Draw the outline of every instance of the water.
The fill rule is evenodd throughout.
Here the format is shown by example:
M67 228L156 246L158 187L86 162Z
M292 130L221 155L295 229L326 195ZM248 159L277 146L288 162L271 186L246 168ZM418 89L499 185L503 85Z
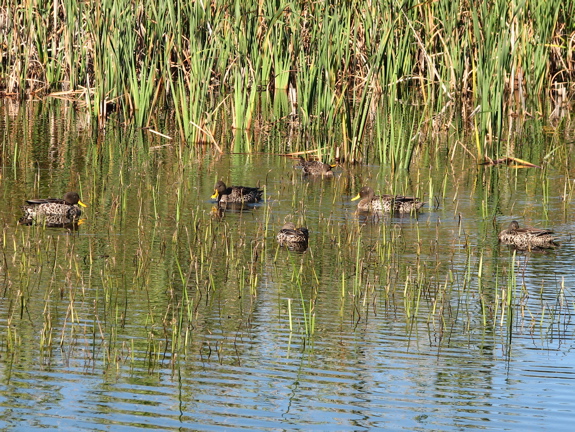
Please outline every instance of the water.
M98 137L74 132L77 123L39 118L29 125L4 113L0 217L3 223L0 359L0 425L3 429L120 430L437 430L569 430L575 403L573 337L573 219L570 210L571 173L557 163L547 171L478 167L461 156L451 164L439 165L421 158L410 172L392 176L387 166L337 167L335 179L304 179L293 166L297 161L275 155L204 155L179 162L175 145L146 150L166 143L154 137L111 130ZM15 225L24 199L57 194L77 189L90 207L78 232ZM425 196L430 203L419 217L396 217L374 220L356 215L351 199L365 183L380 191ZM562 235L562 246L555 251L515 255L497 243L497 232L515 218L523 225L552 227ZM214 215L210 198L216 179L232 184L265 185L267 200L251 210ZM287 218L310 228L310 248L303 254L277 248L274 236ZM13 154L15 141L23 151L15 162ZM45 132L30 135L27 128Z

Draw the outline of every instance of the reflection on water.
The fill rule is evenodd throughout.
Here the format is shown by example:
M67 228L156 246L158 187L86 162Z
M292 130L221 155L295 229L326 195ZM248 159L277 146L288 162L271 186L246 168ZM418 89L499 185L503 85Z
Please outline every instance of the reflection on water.
M466 170L420 165L410 172L393 175L385 166L335 167L333 178L313 178L294 168L296 161L273 155L230 155L182 161L173 147L147 152L147 137L135 137L110 130L97 146L87 136L48 153L28 155L39 160L40 169L31 169L25 158L2 170L3 249L0 267L3 295L0 305L2 389L2 427L89 430L128 428L211 430L231 429L391 430L567 429L573 411L575 364L573 337L573 219L566 209L564 180L546 183L540 171L478 168L469 162ZM82 199L88 203L85 222L75 231L17 224L19 209L27 196L55 195L81 179ZM560 248L547 252L514 252L498 244L497 233L515 219L526 225L554 228L562 236ZM425 197L427 204L418 215L358 213L351 199L367 183L381 192ZM217 208L210 198L218 178L230 179L230 183L264 186L265 201L243 209ZM275 237L286 220L310 229L306 252L296 253L279 246ZM20 135L24 148L34 145ZM141 143L127 152L134 140Z

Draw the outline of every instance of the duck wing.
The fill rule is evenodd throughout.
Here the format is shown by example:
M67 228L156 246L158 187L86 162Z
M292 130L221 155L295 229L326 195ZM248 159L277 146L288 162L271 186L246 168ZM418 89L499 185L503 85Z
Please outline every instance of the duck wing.
M532 235L537 237L551 234L555 233L551 230L547 229L535 229L533 228L529 230Z
M63 199L59 198L46 198L44 199L34 199L26 200L26 203L32 205L38 205L50 203L63 204L67 203Z

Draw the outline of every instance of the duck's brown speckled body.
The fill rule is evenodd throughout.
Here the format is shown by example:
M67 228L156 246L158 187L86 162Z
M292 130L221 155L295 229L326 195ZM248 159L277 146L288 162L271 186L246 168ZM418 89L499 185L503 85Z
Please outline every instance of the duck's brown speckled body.
M371 187L365 186L360 191L358 195L352 199L352 201L362 198L358 204L358 210L366 212L392 212L407 213L418 210L425 204L415 197L398 196L388 195L376 196L375 193Z
M263 192L260 188L240 186L233 186L227 187L223 181L218 181L215 186L214 193L210 198L217 199L219 204L232 203L244 204L247 203L256 203L261 200Z
M276 237L277 241L281 246L285 246L291 249L301 250L305 250L308 245L309 236L309 232L307 228L303 227L296 228L296 226L291 222L286 222L279 232Z
M557 239L554 235L553 231L547 229L527 228L520 228L517 221L512 221L507 229L500 232L498 237L500 242L504 244L511 245L520 250L547 249L554 248L559 245L556 241Z
M82 213L80 207L88 207L81 201L78 192L68 192L60 199L55 198L39 199L34 199L26 200L27 204L22 207L24 215L21 221L27 221L31 222L40 218L58 218L72 221L78 219Z
M304 175L319 176L329 177L333 177L334 175L332 168L337 165L333 165L327 164L317 160L310 160L308 161L300 157L299 163L298 165L302 167Z

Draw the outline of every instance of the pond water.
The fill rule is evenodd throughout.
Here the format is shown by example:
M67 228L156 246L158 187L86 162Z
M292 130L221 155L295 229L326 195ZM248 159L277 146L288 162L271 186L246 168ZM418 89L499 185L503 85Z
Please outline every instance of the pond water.
M0 425L3 429L120 430L449 430L568 430L575 411L574 296L575 291L572 197L571 163L551 163L542 170L479 166L462 151L418 156L409 173L392 173L387 165L337 166L334 179L303 178L294 159L274 154L182 156L179 145L145 132L128 132L111 128L104 133L85 133L84 120L73 113L31 116L1 108L2 151L0 216L2 223L0 323ZM24 199L61 195L75 189L89 206L77 231L16 225ZM357 214L351 198L367 183L379 192L421 196L428 204L418 216L374 218ZM497 233L515 219L522 225L555 228L562 246L549 252L516 253L498 244ZM245 211L216 212L210 196L218 179L234 184L265 187L266 200ZM275 235L286 219L309 228L310 246L303 254L277 247Z

